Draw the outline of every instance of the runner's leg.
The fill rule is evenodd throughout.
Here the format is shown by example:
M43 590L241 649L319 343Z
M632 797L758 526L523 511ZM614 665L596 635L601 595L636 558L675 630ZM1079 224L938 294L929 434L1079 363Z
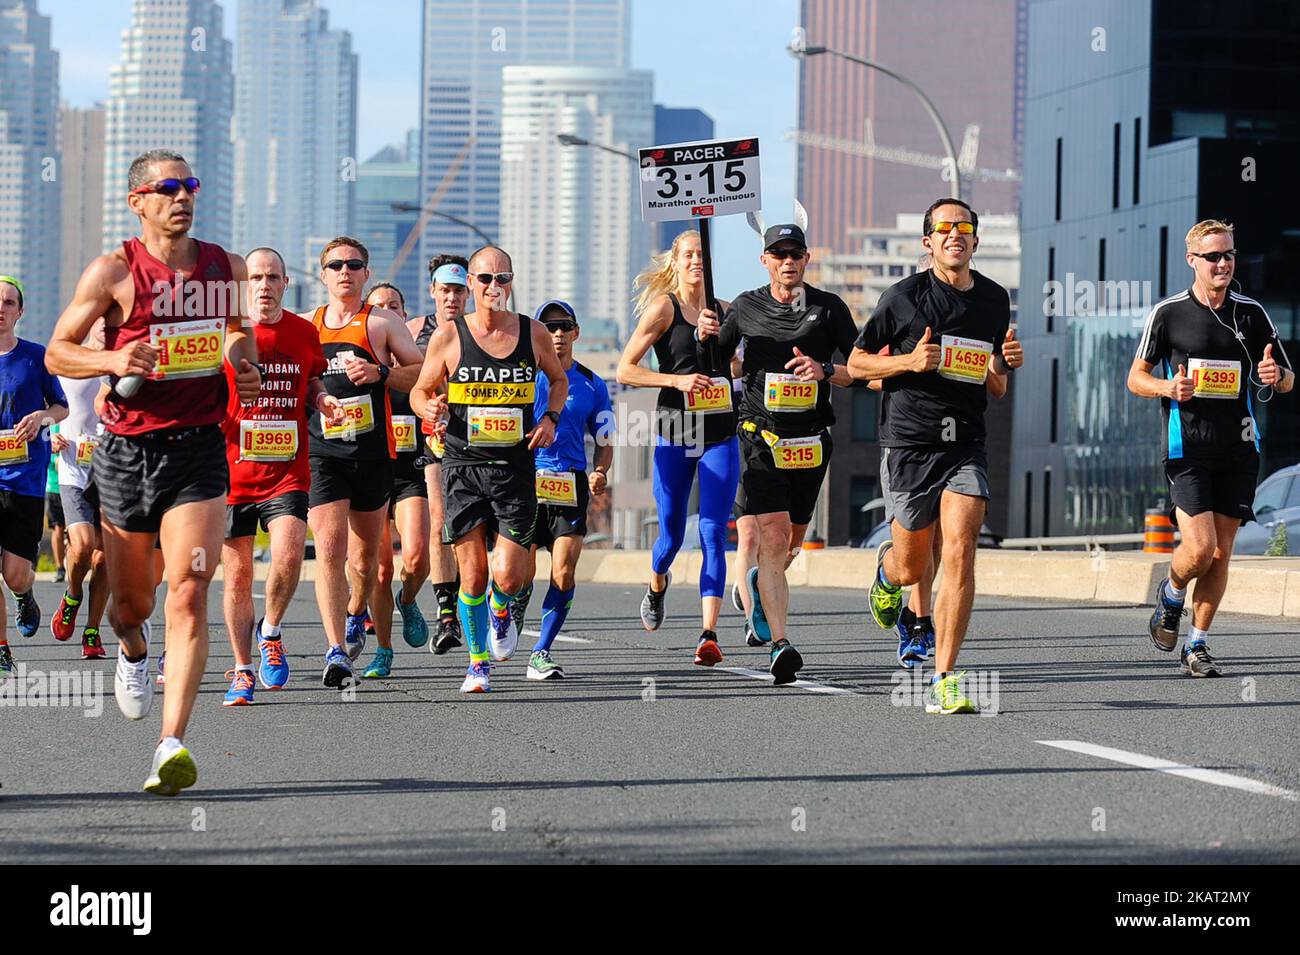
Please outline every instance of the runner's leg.
M955 667L959 651L968 627L975 594L974 562L978 536L985 514L986 502L983 498L944 490L940 504L940 520L943 538L942 559L945 571L934 613L936 630L935 671L940 674L951 672ZM931 557L928 545L922 553L922 571Z
M786 621L788 609L788 586L785 574L786 559L789 549L791 537L791 524L788 512L777 512L757 515L759 543L758 568L758 583L759 595L771 632L772 643L776 643L786 638Z
M1236 535L1241 525L1239 518L1212 513L1216 544L1209 567L1197 576L1193 597L1192 626L1203 633L1209 630L1226 589L1231 556Z
M252 666L252 647L251 632L255 622L255 611L252 593L254 574L253 552L255 538L250 536L225 539L222 550L223 580L223 613L236 668Z
M394 603L392 588L394 569L392 530L391 522L385 519L377 555L377 566L374 586L371 591L369 607L379 647L391 650L391 640ZM358 544L354 533L349 534L349 551ZM349 613L353 612L349 606Z
M270 539L271 561L266 583L264 613L265 626L272 631L278 630L287 612L300 581L301 570L304 559L307 525L302 519L291 514L281 514L270 521L268 528Z
M703 557L700 575L703 631L716 631L726 584L726 540L727 524L739 482L740 462L737 439L733 438L706 448L698 463L699 487L699 538Z
M309 509L308 522L314 538L316 565L315 588L322 624L328 644L346 652L344 639L345 617L347 613L348 595L345 565L348 557L348 512L351 504L345 499L318 505Z

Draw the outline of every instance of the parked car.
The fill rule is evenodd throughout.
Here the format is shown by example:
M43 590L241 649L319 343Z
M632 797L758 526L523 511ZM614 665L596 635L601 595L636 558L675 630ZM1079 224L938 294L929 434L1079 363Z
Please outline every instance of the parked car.
M1286 523L1289 554L1300 556L1300 465L1293 465L1278 470L1264 480L1256 490L1253 505L1257 520L1241 526L1235 541L1234 554L1264 555L1279 523Z

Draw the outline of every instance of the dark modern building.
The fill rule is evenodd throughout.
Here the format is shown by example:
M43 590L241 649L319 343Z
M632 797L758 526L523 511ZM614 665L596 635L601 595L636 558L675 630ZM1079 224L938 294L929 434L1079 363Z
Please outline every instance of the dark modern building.
M1011 533L1035 536L1137 530L1145 510L1164 498L1158 403L1130 396L1125 385L1145 316L1156 302L1190 287L1192 273L1185 260L1184 234L1198 220L1212 217L1234 223L1241 290L1264 305L1293 357L1299 355L1297 313L1300 303L1300 231L1284 206L1297 171L1300 122L1292 93L1300 83L1300 6L1261 0L1216 3L1202 0L1030 0L1025 175L1022 190L1021 336L1028 360L1016 377L1010 516ZM1255 407L1263 436L1263 475L1300 460L1300 402L1293 393Z

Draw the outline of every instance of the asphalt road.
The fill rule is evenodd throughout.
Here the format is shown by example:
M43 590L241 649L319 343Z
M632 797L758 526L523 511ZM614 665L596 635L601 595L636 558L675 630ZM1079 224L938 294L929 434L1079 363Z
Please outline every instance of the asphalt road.
M795 590L792 638L806 657L805 684L778 689L761 679L767 656L741 645L739 616L727 605L721 634L728 670L693 667L697 599L686 587L670 591L667 624L655 635L640 628L635 587L581 584L558 656L571 678L557 685L525 682L527 638L515 660L497 667L490 696L461 697L464 651L440 657L401 646L392 678L362 685L349 699L319 685L324 643L310 582L300 587L285 634L294 676L284 692L261 691L255 707L222 708L229 654L221 626L187 740L200 767L199 783L178 800L140 793L159 728L161 696L147 720L129 724L112 701L112 660L82 663L75 641L58 645L45 627L29 641L8 632L18 660L30 668L103 674L102 712L8 705L0 713L0 861L9 862L1020 862L1300 862L1300 683L1297 638L1279 618L1222 616L1210 637L1226 678L1193 681L1148 643L1141 607L980 599L961 663L977 674L975 687L996 691L996 716L930 717L897 681L893 642L866 619L862 594L842 591ZM60 591L45 582L36 589L47 620ZM1170 761L1175 773L1149 769L1149 759Z

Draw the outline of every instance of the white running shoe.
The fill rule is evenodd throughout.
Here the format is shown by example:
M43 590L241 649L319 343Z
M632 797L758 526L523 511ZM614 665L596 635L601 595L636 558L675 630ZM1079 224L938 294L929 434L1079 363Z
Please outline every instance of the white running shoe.
M470 664L459 692L464 693L486 693L491 691L490 680L490 665L484 661Z
M144 785L144 791L163 796L176 796L185 788L193 785L197 779L197 768L191 754L179 741L168 739L159 743L154 755L151 773Z
M150 712L154 691L154 687L149 675L148 647L151 635L151 627L149 621L144 621L141 625L141 631L146 643L146 656L140 662L134 664L127 661L119 643L117 663L115 671L115 697L120 710L125 717L132 720L144 719Z
M490 648L494 659L499 662L509 661L516 652L519 639L519 633L512 615L507 613L504 618L500 617L489 608L490 632Z

